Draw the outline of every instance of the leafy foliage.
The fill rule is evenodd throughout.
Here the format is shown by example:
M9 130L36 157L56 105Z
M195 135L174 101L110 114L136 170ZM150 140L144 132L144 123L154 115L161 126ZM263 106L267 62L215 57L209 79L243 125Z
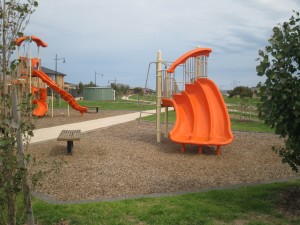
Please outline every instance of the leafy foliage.
M24 203L25 207L19 222L23 224L24 220L24 216L28 216L28 224L34 224L34 220L32 211L30 195L28 173L26 165L29 162L30 156L24 154L24 150L27 145L30 138L33 134L32 130L33 128L32 117L28 116L31 111L31 98L26 92L22 93L19 92L16 80L18 75L17 71L19 60L10 60L16 48L14 40L23 35L23 31L28 23L30 15L34 12L34 9L38 4L36 0L17 1L12 0L8 1L0 1L0 51L1 55L0 60L1 79L0 86L0 141L0 210L5 224L13 225L17 223L17 197L22 191L24 194Z
M13 114L11 95L2 95L0 99L0 118L1 120L0 125L1 129L0 140L0 205L0 211L7 212L12 215L17 211L15 204L18 194L24 191L24 184L27 183L28 173L27 169L22 165L23 163L27 164L30 160L30 154L22 155L18 154L17 139L19 131L21 132L22 140L25 146L29 141L30 137L33 136L33 118L29 116L24 117L21 121L16 122ZM32 112L31 104L25 101L30 99L29 95L28 98L23 98L20 109L23 115L27 114ZM9 217L9 224L13 224L15 219ZM15 212L11 211L15 209Z
M270 125L275 129L275 133L278 134L285 139L285 146L280 148L273 148L279 155L283 157L283 161L288 163L292 168L293 170L298 171L298 167L300 163L300 87L300 23L299 12L294 12L294 13L288 22L285 22L273 28L273 34L269 40L269 45L265 47L265 50L259 50L259 64L256 69L259 76L266 76L266 81L260 86L260 99L262 103L259 108L259 117L264 120L266 124Z
M245 108L251 97L252 99L253 95L253 92L251 88L243 86L237 86L239 87L235 87L232 91L229 91L229 98L231 98L237 96L241 98L240 107L241 105L240 114L240 121L242 118L243 113L245 110Z
M123 97L123 96L128 94L129 88L129 86L127 85L121 84L111 83L111 87L115 90L116 94L116 97L119 98Z
M135 87L133 90L134 94L143 95L143 89L140 87Z
M243 99L244 98L252 98L253 96L253 92L251 88L243 86L237 86L239 87L235 87L232 91L229 91L229 98L231 98L235 96L238 96Z

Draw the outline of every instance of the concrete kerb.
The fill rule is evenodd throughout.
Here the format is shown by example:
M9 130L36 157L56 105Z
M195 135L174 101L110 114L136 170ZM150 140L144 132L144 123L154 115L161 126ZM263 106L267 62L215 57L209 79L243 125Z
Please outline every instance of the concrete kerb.
M279 183L296 181L300 179L300 176L293 176L295 177L291 177L278 179L266 181L259 181L251 183L234 184L232 185L216 187L208 187L200 189L174 192L157 193L141 195L126 196L109 198L99 198L84 200L86 199L80 200L70 200L68 201L58 200L53 197L52 196L37 192L32 192L33 195L41 200L50 204L66 205L73 204L97 203L100 202L112 202L126 200L131 199L150 198L165 197L169 197L188 194L194 194L206 192L210 191L227 190L232 190L240 188L257 186L258 185L263 185L275 183Z

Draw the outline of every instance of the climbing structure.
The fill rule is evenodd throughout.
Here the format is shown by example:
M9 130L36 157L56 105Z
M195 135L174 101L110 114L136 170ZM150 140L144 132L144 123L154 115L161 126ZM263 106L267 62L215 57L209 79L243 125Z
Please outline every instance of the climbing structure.
M19 57L22 63L19 65L26 65L21 68L21 75L29 80L30 85L32 92L36 98L31 102L38 105L33 111L34 116L43 116L47 113L48 109L47 101L46 86L47 85L54 91L58 93L73 109L78 110L81 114L87 112L87 108L80 106L77 102L72 96L72 95L65 91L60 87L46 74L40 70L40 63L41 61L39 57L39 46L47 47L47 44L40 39L34 36L26 37L28 36L24 36L16 39L16 44L19 48L23 41L28 40L35 42L38 47L38 57L36 58L20 57L20 47L19 50ZM38 86L32 86L32 79L36 79L34 81ZM44 85L40 84L40 79ZM39 87L42 85L43 87Z

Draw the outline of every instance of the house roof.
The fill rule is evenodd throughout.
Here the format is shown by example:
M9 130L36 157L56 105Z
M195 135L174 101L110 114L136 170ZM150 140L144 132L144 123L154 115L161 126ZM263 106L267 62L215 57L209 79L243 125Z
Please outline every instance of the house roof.
M64 82L64 84L72 86L78 86L78 84L71 83L67 82Z
M57 72L48 68L44 67L41 67L41 70L49 76L59 75L62 76L67 76L67 75L58 71Z

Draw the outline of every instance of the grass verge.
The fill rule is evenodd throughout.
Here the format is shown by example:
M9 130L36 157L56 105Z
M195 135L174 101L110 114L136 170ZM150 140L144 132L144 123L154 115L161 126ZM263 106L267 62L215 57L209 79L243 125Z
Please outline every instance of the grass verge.
M119 99L121 100L111 101L90 101L82 100L76 101L82 106L86 106L84 107L93 106L99 106L100 110L124 110L133 111L148 110L155 109L155 105L147 104L140 102L131 101L123 100ZM63 101L62 100L60 105L56 103L54 104L54 108L67 108L68 106L67 102ZM49 107L51 107L50 104Z
M300 181L280 183L245 187L227 190L217 190L200 193L187 194L169 197L145 198L125 200L113 202L107 202L76 204L61 205L49 204L36 199L34 201L34 210L38 224L44 225L57 224L70 224L75 225L86 224L142 224L158 224L162 225L177 224L241 224L249 225L268 224L300 224L300 220L299 216L293 215L281 209L282 207L282 193L287 193L289 190L300 189Z
M231 118L231 126L232 130L246 131L261 132L273 132L273 130L271 128L260 121L254 120L240 120L233 118ZM175 123L176 117L176 115L174 111L169 111L169 123ZM143 120L151 122L155 122L156 120L156 115L152 115L145 117L141 120ZM161 116L161 120L163 123L165 114L166 113L162 113Z

